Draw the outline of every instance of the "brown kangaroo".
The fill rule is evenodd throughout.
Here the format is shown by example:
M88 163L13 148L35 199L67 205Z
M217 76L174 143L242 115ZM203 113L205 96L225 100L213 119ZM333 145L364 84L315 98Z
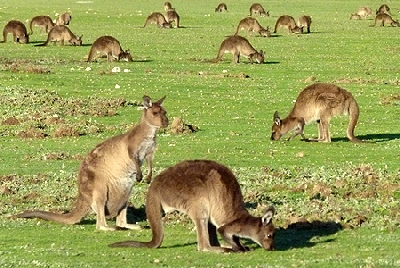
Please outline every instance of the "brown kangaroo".
M393 18L389 15L385 13L379 13L375 18L375 22L373 26L376 26L377 23L380 23L382 27L383 26L390 24L392 26L396 27L400 27L400 23L397 21L393 20Z
M143 27L145 27L149 24L155 24L160 28L170 28L172 27L170 23L167 22L165 18L162 14L158 12L155 12L153 13L147 17L146 21Z
M141 164L146 160L148 169L148 173L146 177L147 182L151 182L152 172L152 160L156 145L156 135L159 129L168 126L168 120L165 109L161 106L165 97L153 103L149 96L144 96L143 101L144 109L142 117L139 124L134 127L129 132L115 136L99 144L92 150L89 153L82 162L79 170L78 181L78 195L75 207L70 212L63 214L41 211L27 211L16 216L20 218L38 218L68 224L72 224L79 223L83 217L87 215L91 209L97 214L96 230L115 230L119 228L139 229L137 225L128 224L126 216L128 202L134 182L135 177L138 182L142 180ZM116 226L107 226L106 217L116 217Z
M354 14L351 14L351 18L352 19L357 19L357 17L366 19L369 16L373 16L372 11L372 9L368 7L363 7L359 8ZM353 17L354 15L354 18L352 18Z
M58 16L57 20L56 21L56 25L69 25L72 19L72 17L70 13L68 12L66 12Z
M239 183L230 169L216 162L207 160L193 160L182 162L165 170L155 177L148 190L146 198L146 215L152 231L152 240L148 242L130 241L112 243L110 247L136 247L159 248L162 243L164 236L161 208L167 213L176 210L188 215L195 224L197 231L197 251L231 252L248 251L246 247L241 244L240 238L251 239L266 250L272 250L274 246L274 238L275 230L272 221L275 211L271 206L261 218L250 215L245 206ZM226 242L230 244L230 248L220 246L217 239L217 231Z
M7 42L7 36L9 33L13 34L13 38L14 42L25 43L29 43L29 36L27 32L27 30L25 26L22 22L15 20L10 20L5 26L3 30L3 42Z
M87 62L92 62L95 58L95 54L99 53L106 54L107 56L107 61L110 62L113 60L114 57L118 61L122 60L121 59L125 61L132 62L133 60L129 50L124 51L121 47L119 41L113 37L111 36L102 36L98 38L97 38L93 44L88 55L88 59Z
M61 25L55 25L50 31L48 34L48 37L46 42L42 44L42 46L46 46L50 43L48 42L54 42L52 43L56 44L56 42L60 42L62 46L64 45L65 41L69 42L72 45L82 46L82 34L79 38L74 34L71 31L67 26Z
M376 15L380 14L381 13L385 13L391 15L389 6L385 4L384 4L380 6L379 9L376 10Z
M262 15L269 16L269 11L265 11L265 10L262 5L258 3L253 3L255 4L252 4L249 10L250 14L250 16L255 15L259 14L257 15L261 16Z
M221 12L225 11L228 12L227 5L225 3L221 3L215 8L215 12Z
M305 88L297 97L294 107L286 118L281 120L277 111L274 115L274 122L272 128L271 140L278 140L284 135L293 130L295 132L289 137L288 141L300 134L304 140L324 142L331 142L331 138L329 130L329 124L332 117L340 115L349 115L350 121L347 130L347 136L350 141L355 142L361 142L353 133L359 117L359 108L357 102L349 92L333 84L323 83L316 83ZM315 121L318 123L318 139L307 139L304 135L304 126Z
M30 34L33 34L33 26L39 26L40 30L40 32L43 28L47 34L54 26L55 25L51 18L48 16L34 16L30 22Z
M258 33L262 36L266 37L270 37L271 35L271 31L270 33L269 28L266 29L262 27L256 19L252 17L245 17L247 18L243 18L239 23L237 27L237 29L234 35L238 35L238 32L241 30L245 29L249 32L253 32Z
M166 11L170 10L174 10L174 8L173 8L171 3L169 2L165 2L164 5L164 10Z
M301 29L305 28L307 29L307 33L310 33L310 26L312 22L311 17L309 16L303 15L305 16L301 16L298 20L298 27L303 28ZM302 31L303 33L303 30Z
M165 16L164 16L166 21L171 25L172 25L172 22L175 22L176 29L180 27L180 18L178 14L175 10L170 10L166 12Z
M220 61L225 53L233 53L233 58L232 63L239 63L240 56L243 56L249 59L251 63L264 63L264 53L261 49L259 52L254 49L247 39L243 37L238 35L234 35L227 38L221 43L218 54L214 62Z
M279 17L275 25L274 32L276 34L279 27L283 27L287 28L289 33L302 33L302 28L298 27L293 17L288 15L284 15Z

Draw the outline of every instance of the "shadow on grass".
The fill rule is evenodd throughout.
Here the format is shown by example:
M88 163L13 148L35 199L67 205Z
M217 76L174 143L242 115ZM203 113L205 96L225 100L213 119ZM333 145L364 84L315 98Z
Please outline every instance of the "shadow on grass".
M400 134L390 133L388 134L372 134L360 135L356 135L357 138L363 141L365 141L366 145L368 143L374 143L385 142L393 140L400 139ZM332 138L331 141L334 142L343 142L348 141L347 137L338 137L336 138Z

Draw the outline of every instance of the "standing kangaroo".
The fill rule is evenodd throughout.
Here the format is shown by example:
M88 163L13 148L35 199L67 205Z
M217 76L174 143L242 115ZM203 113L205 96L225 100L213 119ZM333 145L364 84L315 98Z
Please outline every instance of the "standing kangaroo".
M214 62L219 62L222 58L225 53L233 53L233 58L232 63L239 63L240 56L243 56L249 59L252 64L253 62L260 63L264 63L264 53L261 49L259 52L254 49L247 39L243 37L238 35L234 35L227 38L222 42L219 49L218 54Z
M379 9L376 10L376 15L380 14L381 13L385 13L391 15L389 6L385 4L384 4L380 6Z
M243 18L239 23L237 27L237 29L234 35L238 35L238 32L241 30L245 29L249 32L253 32L258 33L262 36L266 37L270 37L271 35L271 33L267 27L267 29L263 28L255 18L251 17L245 17L247 18Z
M400 23L397 21L393 20L393 18L389 15L385 13L379 13L375 18L375 22L373 26L376 26L377 23L380 23L382 27L383 26L390 24L392 26L396 27L400 27Z
M171 26L173 21L174 22L177 29L178 28L180 27L180 18L178 14L175 10L170 10L166 12L165 16L164 16L166 21L167 21Z
M298 27L293 17L288 15L284 15L279 17L275 25L274 32L275 33L277 33L278 28L281 27L287 28L289 33L302 33L302 28Z
M70 13L69 12L65 12L65 13L59 15L56 21L56 25L69 25L72 19L72 17Z
M146 215L152 231L152 240L148 242L130 241L112 243L110 247L136 247L159 248L162 243L164 236L161 208L167 213L176 210L188 215L195 224L197 231L197 251L232 252L249 250L241 244L240 238L251 239L266 250L272 250L274 246L274 237L275 231L272 221L274 210L271 206L262 217L255 217L249 214L245 206L239 183L230 169L213 161L205 160L192 160L182 162L165 170L155 177L148 190L146 198ZM217 239L217 231L226 242L230 244L231 248L221 247Z
M143 96L144 111L140 123L128 132L111 138L99 144L92 150L89 153L82 162L79 170L78 181L78 195L75 207L70 212L63 214L41 211L27 211L16 216L20 218L38 218L68 224L72 224L79 223L83 217L87 215L91 209L97 214L96 230L115 230L119 228L139 229L137 225L128 224L126 216L129 199L134 182L135 177L138 182L142 180L141 164L146 160L148 169L148 173L146 177L147 182L151 182L152 172L152 161L156 145L156 135L159 129L168 126L168 120L165 109L161 106L165 97L153 103L149 96ZM116 227L107 226L106 217L116 217Z
M71 31L67 26L61 25L55 25L50 31L48 34L48 37L46 42L42 44L42 46L46 46L50 43L48 42L54 42L52 43L56 44L56 42L60 42L63 47L66 41L72 45L82 46L82 34L79 38L74 34Z
M269 16L269 11L265 11L265 10L262 5L258 3L253 3L255 4L252 4L249 10L250 14L250 16L255 15L259 14L257 15L261 16L262 15Z
M22 22L15 20L10 20L5 26L3 30L3 42L7 42L7 36L9 33L13 34L13 38L14 42L25 43L29 43L29 36L27 32L27 30L25 26Z
M153 12L152 14L148 16L145 23L143 27L145 27L149 24L155 24L160 28L171 28L171 24L166 21L165 16L158 12Z
M55 25L51 18L48 16L34 16L30 22L30 34L33 34L33 26L39 26L40 30L40 32L43 28L47 34L54 26Z
M89 53L87 62L90 62L94 60L95 56L95 54L99 53L106 54L107 56L107 61L110 62L114 59L113 58L117 59L117 61L120 61L121 59L125 61L132 62L133 60L129 50L124 51L121 47L119 41L113 37L111 36L102 36L98 38L97 38L95 42L93 43Z
M271 140L278 140L284 135L293 130L295 132L289 137L288 141L300 134L304 140L308 140L304 135L304 126L313 122L317 121L318 125L318 139L308 139L312 141L327 142L331 142L331 138L329 130L329 124L332 117L340 115L349 115L350 119L347 131L347 136L350 141L355 142L361 142L353 133L359 117L359 108L357 103L352 94L341 88L333 84L323 83L316 83L305 88L297 97L294 107L286 118L281 119L277 111L274 115L274 122L272 128Z
M303 15L305 16L301 16L298 20L298 27L303 28L301 29L305 28L307 29L307 33L310 33L310 26L312 22L311 17L309 16ZM303 30L302 31L303 33Z
M228 12L227 5L225 3L221 3L215 8L215 12L221 12L225 11Z
M369 16L373 16L372 11L372 9L368 7L363 7L359 8L353 15L352 13L350 18L356 19L357 17L366 19Z

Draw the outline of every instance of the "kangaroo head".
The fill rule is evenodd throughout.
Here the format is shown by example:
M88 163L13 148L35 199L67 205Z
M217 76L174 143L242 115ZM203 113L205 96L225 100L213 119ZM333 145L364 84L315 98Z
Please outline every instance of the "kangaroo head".
M18 37L17 38L17 42L24 44L25 43L29 43L29 34L23 34L22 36Z
M259 229L257 233L253 238L255 242L259 244L264 250L273 250L275 246L274 244L275 232L275 228L273 224L272 225L272 220L275 213L275 208L271 207L266 210L264 214L261 218L261 224Z
M166 115L166 111L162 106L163 101L165 100L166 96L155 102L152 102L151 98L145 95L143 98L144 114L143 118L147 124L157 128L164 128L168 126L168 119Z
M77 46L81 46L82 44L82 37L83 35L80 36L76 38L73 38L69 41L71 45Z
M264 63L264 53L261 49L259 52L256 52L249 55L249 57L252 63L254 60L255 62L260 64Z
M123 49L119 56L119 59L125 61L129 62L133 62L132 56L131 56L129 48L128 50L123 51Z
M277 110L274 114L273 119L274 122L272 126L272 131L271 140L278 140L286 133L282 134L281 131L282 121L278 112Z

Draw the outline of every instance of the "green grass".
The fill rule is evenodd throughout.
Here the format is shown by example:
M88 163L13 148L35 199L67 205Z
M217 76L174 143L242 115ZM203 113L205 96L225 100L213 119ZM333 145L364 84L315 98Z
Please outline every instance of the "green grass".
M362 6L378 7L374 1L269 1L263 4L272 16L257 18L261 25L273 27L278 16L288 14L296 18L304 14L312 16L311 34L289 35L283 28L273 38L247 37L253 46L266 52L266 64L252 66L245 58L237 65L231 65L232 56L227 53L219 64L210 63L225 36L233 34L239 20L247 15L252 1L227 1L229 13L213 13L218 2L173 0L172 4L180 15L182 29L159 29L152 25L142 29L146 17L153 11L163 11L163 1L36 1L27 8L26 1L18 0L0 4L0 26L15 18L24 22L37 15L51 15L70 10L73 18L69 28L77 35L84 34L82 47L58 46L38 47L47 37L34 29L30 44L22 45L9 42L0 44L0 182L0 266L92 267L151 266L198 267L298 267L387 267L399 265L399 180L400 134L398 123L400 98L399 89L399 27L371 27L373 20L349 21L350 14ZM185 159L206 158L218 161L232 168L237 175L249 208L253 214L260 214L265 205L274 204L277 210L276 223L280 229L277 236L277 252L266 252L252 243L248 245L255 250L244 254L209 254L196 252L196 238L193 226L187 218L174 214L168 217L165 240L160 250L109 249L106 244L127 239L149 240L151 231L102 233L95 231L94 216L89 216L83 225L67 226L33 220L14 220L7 217L26 209L39 208L57 210L69 209L76 195L76 178L80 159L98 143L109 137L126 131L140 119L140 111L136 108L145 94L155 99L168 96L164 103L170 120L177 116L200 129L196 134L176 135L163 130L158 137L158 147L154 161L156 173ZM289 113L297 94L312 81L333 82L353 93L360 107L360 117L355 134L368 143L354 144L348 141L345 134L348 118L339 116L331 121L332 144L305 143L299 140L273 142L269 140L273 114L277 109L283 117ZM123 48L132 50L134 63L107 63L105 59L89 64L85 61L92 42L101 35L112 35L120 41ZM140 184L135 186L131 201L139 210L139 216L131 213L131 220L147 225L143 213L144 196L147 185ZM289 228L303 219L326 223L308 228ZM316 124L305 127L306 137L317 136ZM22 132L41 134L47 137L20 138ZM391 1L392 14L398 20L400 7ZM57 136L58 131L67 129L79 135ZM19 125L1 124L10 117L18 119ZM111 69L117 66L130 72L111 73ZM63 123L53 123L56 114ZM332 224L344 229L330 229Z

